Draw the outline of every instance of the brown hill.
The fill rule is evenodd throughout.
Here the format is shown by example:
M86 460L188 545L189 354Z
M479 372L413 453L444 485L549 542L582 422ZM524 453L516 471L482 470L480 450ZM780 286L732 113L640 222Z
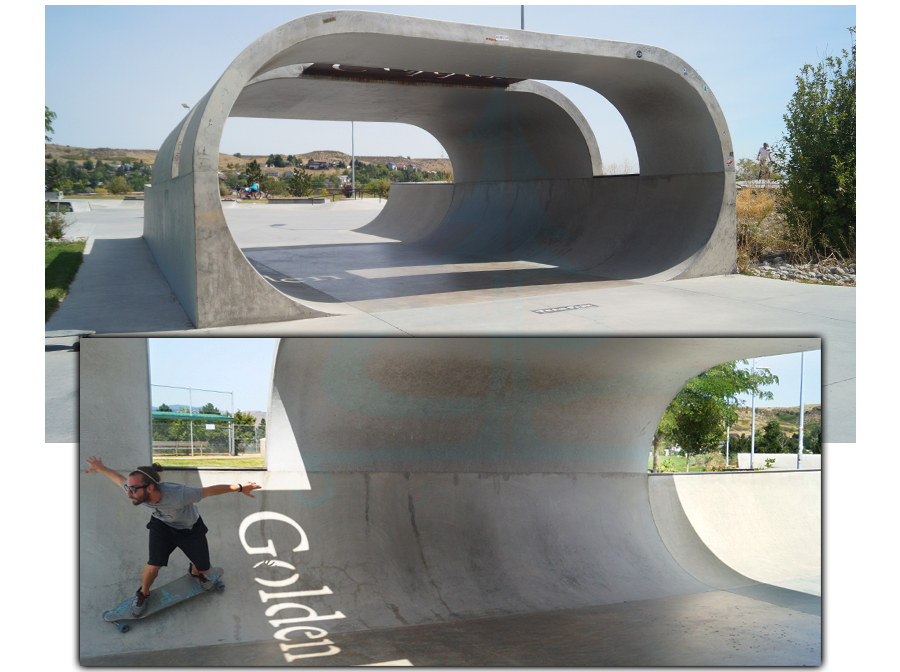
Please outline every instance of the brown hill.
M81 163L89 159L95 162L99 159L104 162L135 163L141 161L151 165L155 160L159 150L147 150L100 148L86 148L49 144L45 144L45 161L49 162L54 159L64 162L71 160ZM357 160L365 164L385 164L389 162L400 164L414 163L423 171L440 171L449 172L451 168L450 160L445 158L435 159L424 158L410 159L399 156L357 156ZM331 150L319 150L301 154L293 154L305 163L310 160L335 162L342 161L349 166L351 158L349 154ZM240 157L219 153L219 170L227 170L229 164L235 167L241 167L255 159L263 166L269 155L247 155ZM281 173L289 168L275 169ZM284 158L292 153L280 153ZM336 170L322 171L327 174Z
M783 432L790 436L799 431L799 406L794 407L772 407L756 409L756 427L759 431L773 418L779 420ZM738 409L739 421L729 430L733 434L743 434L750 435L751 421L751 407L740 407ZM812 422L822 422L822 410L820 404L804 406L804 423L806 427Z

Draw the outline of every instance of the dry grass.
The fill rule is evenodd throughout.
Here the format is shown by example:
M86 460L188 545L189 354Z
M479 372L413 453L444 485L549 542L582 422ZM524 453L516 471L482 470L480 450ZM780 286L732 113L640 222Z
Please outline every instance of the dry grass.
M776 189L756 189L746 188L738 191L736 199L737 229L737 262L738 272L746 272L750 266L765 256L779 255L790 264L819 264L831 262L843 262L847 260L837 258L833 253L825 255L815 249L809 227L802 226L795 230L790 229L782 216L778 212L779 206L790 205L786 203L779 203L779 199L789 198L787 193Z

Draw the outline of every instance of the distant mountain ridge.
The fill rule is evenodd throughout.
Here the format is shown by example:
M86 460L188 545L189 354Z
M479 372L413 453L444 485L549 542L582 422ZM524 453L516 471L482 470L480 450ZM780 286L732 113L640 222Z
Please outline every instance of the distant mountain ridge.
M799 430L799 405L792 407L772 407L756 408L756 429L760 430L773 418L778 420L784 433L790 436ZM746 433L749 437L751 425L751 406L737 408L739 419L730 430L733 434ZM822 422L822 409L821 404L804 404L804 424L806 428L811 422Z
M81 163L89 159L95 162L99 159L105 162L119 162L140 161L153 165L159 150L137 149L86 148L48 143L45 146L45 161L58 160L64 162L72 160ZM446 158L414 158L410 159L400 156L355 156L356 160L368 164L385 164L389 162L400 164L415 163L421 171L435 171L450 172L452 163ZM332 150L318 150L305 153L273 152L285 158L290 155L301 158L304 164L309 161L342 161L349 167L351 159L349 154ZM218 163L219 170L226 170L228 165L244 165L255 159L263 166L270 155L243 155L239 157L229 154L220 153Z

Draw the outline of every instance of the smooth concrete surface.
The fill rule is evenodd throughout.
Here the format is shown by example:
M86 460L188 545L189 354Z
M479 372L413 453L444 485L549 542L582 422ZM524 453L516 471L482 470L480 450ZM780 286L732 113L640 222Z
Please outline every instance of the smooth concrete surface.
M414 664L616 664L818 664L822 654L819 598L742 576L717 556L694 529L710 516L702 484L716 485L715 474L683 489L674 477L648 477L645 450L660 413L685 380L718 361L819 347L815 339L345 339L281 339L273 364L266 471L171 471L165 480L200 485L255 480L263 486L254 499L233 494L203 500L198 507L210 531L211 559L225 567L226 590L139 623L124 637L98 615L133 591L144 557L146 516L100 474L81 475L80 652L82 664L147 664L139 653L152 651L159 664L196 664L202 654L227 664L353 664L404 659ZM115 411L140 415L140 390L124 395L119 370L143 389L140 352L126 359L107 347L121 339L92 338L83 343L82 378L112 383L90 387L94 406L82 412L82 425L113 464L150 459L150 434L136 423L125 433L102 417L107 394L123 397ZM808 488L794 489L793 474L762 473L750 478L781 478L765 491L796 510L813 505ZM752 507L755 490L729 485L716 501L733 508ZM736 544L735 553L767 551L734 534L710 540ZM667 483L663 512L681 511L680 519L659 514L655 483ZM158 580L164 581L183 571L179 551ZM757 511L756 533L766 534L766 505ZM713 571L699 571L691 559L704 555Z
M78 443L78 397L79 391L78 380L79 352L72 348L80 339L75 336L45 339L45 363L44 367L45 383L45 408L44 443Z
M147 194L144 236L157 264L194 325L201 328L321 317L321 306L293 299L266 281L244 256L227 227L218 193L216 158L224 125L229 117L387 121L413 124L430 132L446 148L455 173L451 206L439 221L449 188L440 185L414 195L431 203L417 217L379 222L376 231L411 230L397 239L429 231L418 243L443 256L477 255L488 262L526 259L601 278L658 280L716 275L734 271L736 250L734 160L727 124L711 89L689 65L668 51L647 45L510 30L361 11L339 10L314 14L289 21L262 36L244 50L162 144L154 168L154 188ZM604 179L595 137L579 111L562 94L534 80L564 80L582 84L605 96L621 113L634 137L641 175ZM464 83L414 80L422 73L467 73ZM408 72L402 81L385 81L384 70ZM322 64L343 64L342 75ZM504 78L501 86L489 86L490 78ZM391 220L390 207L380 219Z
M768 664L790 666L821 664L820 617L719 591L670 598L575 609L363 632L329 635L328 641L339 645L340 655L287 661L280 645L269 641L157 651L152 653L154 666L284 666L288 665L339 666L371 665L436 667L511 666L524 668L574 666L588 667L611 666L758 666L761 651L765 651ZM146 653L135 653L83 659L85 666L126 666L146 664Z
M821 529L821 471L802 471L798 472L752 472L717 474L710 484L705 482L706 474L674 476L674 480L679 500L686 511L690 511L691 524L702 542L724 563L738 572L759 582L817 596L821 596Z
M138 466L151 463L142 461L150 456L146 450L151 440L151 421L149 357L146 338L132 338L128 339L102 339L93 344L92 339L84 339L80 348L79 441L80 466L88 456L109 456L103 461L106 466L119 471L130 471Z
M770 469L779 470L797 470L798 466L798 458L796 454L766 453L762 453L756 452L753 457L753 468L757 469L765 467L767 458L775 461ZM800 462L800 468L804 470L810 469L814 470L821 469L821 454L802 454ZM751 469L750 457L750 453L738 453L738 467L742 469Z

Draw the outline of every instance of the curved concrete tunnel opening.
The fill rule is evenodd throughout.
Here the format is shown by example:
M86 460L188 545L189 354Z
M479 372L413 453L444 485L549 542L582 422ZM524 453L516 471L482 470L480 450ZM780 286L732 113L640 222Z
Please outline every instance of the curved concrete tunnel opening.
M602 158L604 175L640 175L640 164L634 140L627 123L621 113L608 99L592 88L571 81L549 81L543 80L539 82L557 90L569 99L576 108L582 113L596 140L599 153Z
M172 169L153 170L159 183L194 170L190 192L177 196L195 198L196 209L178 207L177 226L172 227L161 212L168 209L158 190L150 195L145 237L160 267L197 327L314 316L276 292L267 302L262 295L270 285L244 264L213 266L206 258L241 257L210 233L221 225L210 221L213 195L204 193L217 181L205 173L210 145L218 149L227 116L406 122L429 130L446 149L454 166L456 185L427 193L400 188L388 204L397 216L377 218L366 233L380 235L416 244L441 264L528 262L536 267L515 270L500 283L509 286L617 280L655 281L733 272L735 262L734 177L727 126L717 102L701 78L676 56L656 47L517 31L516 38L498 49L485 42L484 27L347 10L299 18L271 31L242 52L180 128L175 130L161 150L162 163L175 158ZM640 163L640 175L596 180L602 164L590 127L574 104L539 80L575 82L603 94L628 122ZM187 259L175 242L182 226L206 228L203 235L190 234L197 247L196 260ZM384 78L388 69L416 76L433 72L433 80L412 85ZM399 298L394 281L379 296L353 292L339 301ZM238 304L247 282L258 299L249 314ZM421 223L422 203L432 217L443 211L442 219ZM408 217L415 217L414 226L400 225Z

